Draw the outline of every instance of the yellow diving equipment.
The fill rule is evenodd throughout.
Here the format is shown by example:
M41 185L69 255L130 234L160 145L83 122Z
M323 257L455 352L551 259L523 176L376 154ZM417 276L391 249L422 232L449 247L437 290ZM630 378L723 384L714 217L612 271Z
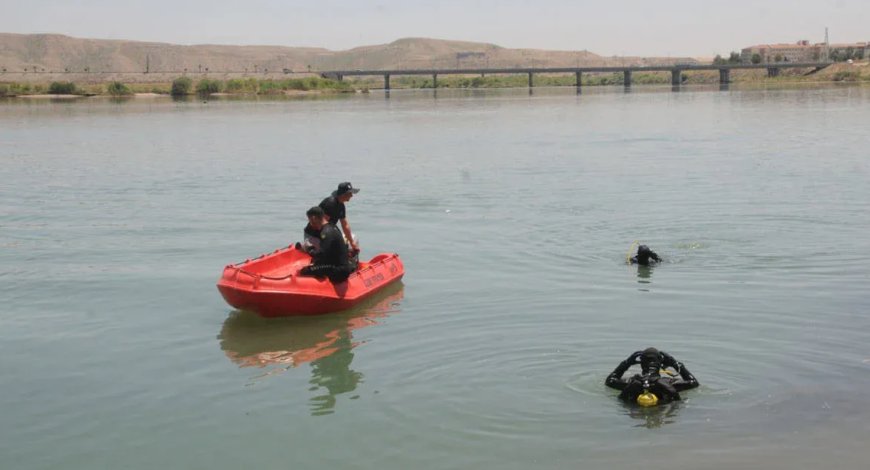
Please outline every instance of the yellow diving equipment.
M648 407L655 406L658 402L658 397L654 394L647 391L637 397L637 404L643 407Z

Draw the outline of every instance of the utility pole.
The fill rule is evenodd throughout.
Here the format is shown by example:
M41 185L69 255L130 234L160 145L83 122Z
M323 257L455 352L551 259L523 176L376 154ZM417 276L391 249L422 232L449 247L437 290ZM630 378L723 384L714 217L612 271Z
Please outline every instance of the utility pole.
M150 71L150 54L147 54L146 57L146 65L145 72L147 75Z
M824 62L829 62L830 60L829 39L828 31L828 27L825 27L825 38L823 50L824 58Z

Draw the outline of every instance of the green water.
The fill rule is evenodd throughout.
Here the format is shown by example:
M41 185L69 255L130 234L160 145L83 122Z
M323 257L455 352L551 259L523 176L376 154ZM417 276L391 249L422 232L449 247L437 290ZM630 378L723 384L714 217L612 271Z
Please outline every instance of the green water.
M870 378L870 277L869 90L866 86L746 90L591 89L578 96L568 89L455 92L408 91L318 100L125 101L31 102L8 100L0 105L0 469L186 468L511 469L546 468L866 468ZM365 258L387 251L399 252L406 266L405 282L351 312L315 318L266 321L227 307L214 286L223 266L300 240L305 211L346 179L362 189L347 208ZM702 383L679 404L643 412L621 405L602 380L627 354L650 345L669 351L686 364ZM625 266L625 252L636 239L648 244L667 260L651 270Z

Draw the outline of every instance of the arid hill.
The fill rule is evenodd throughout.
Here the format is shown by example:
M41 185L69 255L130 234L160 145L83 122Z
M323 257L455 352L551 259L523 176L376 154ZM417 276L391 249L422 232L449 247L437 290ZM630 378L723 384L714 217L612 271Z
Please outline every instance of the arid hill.
M275 46L183 45L148 42L75 38L56 34L18 34L0 33L0 71L8 75L32 71L61 73L162 72L166 73L201 72L276 72L286 70L300 72L345 69L405 69L469 67L559 67L675 63L695 63L693 58L674 58L603 57L587 51L560 51L525 49L510 49L491 44L418 38L404 38L385 45L365 46L343 51L333 51L325 49Z

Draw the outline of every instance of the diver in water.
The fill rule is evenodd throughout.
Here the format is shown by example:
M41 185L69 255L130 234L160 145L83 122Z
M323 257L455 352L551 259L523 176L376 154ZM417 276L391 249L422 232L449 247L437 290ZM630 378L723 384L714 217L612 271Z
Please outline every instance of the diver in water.
M635 352L619 364L607 378L605 382L607 386L621 391L619 398L624 401L646 407L681 400L679 392L698 387L699 383L683 364L669 354L651 347L641 351ZM629 368L638 363L642 369L641 374L636 374L626 381L621 378ZM673 368L680 377L666 376L662 377L662 369Z
M637 254L630 258L630 264L636 264L644 266L648 266L653 265L660 262L661 258L653 251L646 245L639 245L637 250Z

